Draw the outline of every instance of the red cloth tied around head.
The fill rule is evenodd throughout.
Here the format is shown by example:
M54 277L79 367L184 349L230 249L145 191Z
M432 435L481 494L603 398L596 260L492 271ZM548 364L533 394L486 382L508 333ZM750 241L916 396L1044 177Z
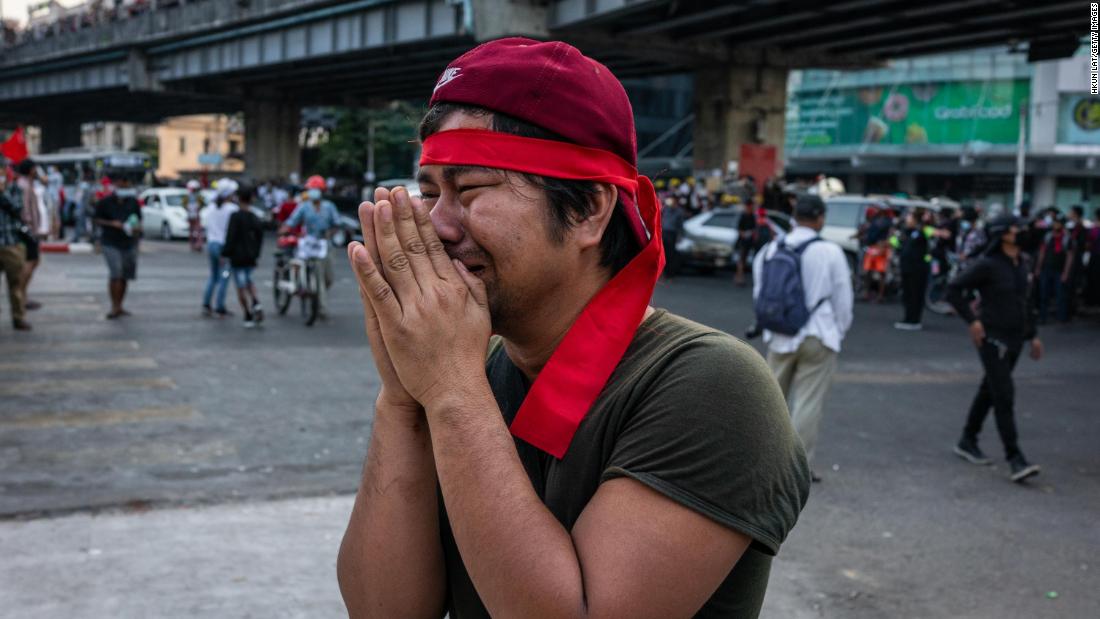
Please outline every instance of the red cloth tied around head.
M631 342L645 312L664 262L661 234L660 211L652 184L624 159L611 152L558 141L522 137L484 130L460 129L433 134L424 141L420 165L477 166L529 173L553 178L602 182L618 186L628 219L643 249L592 298L550 357L533 384L509 429L513 435L560 459L564 456L580 423L597 398Z

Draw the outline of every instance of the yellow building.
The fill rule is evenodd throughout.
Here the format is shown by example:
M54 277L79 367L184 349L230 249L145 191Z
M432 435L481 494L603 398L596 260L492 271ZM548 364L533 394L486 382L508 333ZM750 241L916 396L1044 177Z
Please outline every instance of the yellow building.
M164 180L199 177L205 174L212 176L225 174L234 175L244 172L244 137L243 124L239 117L224 115L195 115L170 118L157 127L157 135L159 152L157 178Z

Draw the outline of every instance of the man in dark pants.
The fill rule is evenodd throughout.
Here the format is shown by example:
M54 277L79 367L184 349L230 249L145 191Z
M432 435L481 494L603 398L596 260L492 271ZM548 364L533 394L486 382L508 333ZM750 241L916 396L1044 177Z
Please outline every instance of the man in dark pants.
M904 227L896 238L900 245L899 256L904 313L903 320L894 324L895 329L915 331L922 329L922 316L930 269L929 256L929 240L933 231L922 223L923 213L912 209L906 214Z
M663 247L666 263L663 275L666 280L671 280L678 274L681 260L679 251L676 247L683 229L683 225L686 218L684 210L675 198L666 198L662 213L662 229Z
M1040 468L1028 462L1019 448L1014 418L1014 387L1012 373L1021 353L1025 341L1030 340L1030 356L1037 361L1042 356L1042 344L1037 335L1034 307L1029 298L1031 269L1017 242L1019 226L1014 216L1002 216L994 220L987 228L990 239L990 249L948 285L947 297L959 316L969 324L970 335L978 350L985 374L971 407L963 435L954 449L956 454L972 463L984 465L992 463L978 447L978 435L991 406L1010 468L1012 481L1020 482L1039 473ZM975 315L970 304L970 292L979 292L981 299L980 315Z

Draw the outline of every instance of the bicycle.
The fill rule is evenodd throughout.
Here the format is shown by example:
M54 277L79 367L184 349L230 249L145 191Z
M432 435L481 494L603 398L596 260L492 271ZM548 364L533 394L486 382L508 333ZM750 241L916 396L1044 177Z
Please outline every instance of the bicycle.
M294 297L300 298L301 313L307 327L312 326L320 315L324 304L325 286L323 282L324 272L324 259L328 244L325 240L312 237L297 238L292 235L287 235L279 239L278 245L280 250L275 256L275 266L273 282L273 290L276 309L280 315L285 315Z

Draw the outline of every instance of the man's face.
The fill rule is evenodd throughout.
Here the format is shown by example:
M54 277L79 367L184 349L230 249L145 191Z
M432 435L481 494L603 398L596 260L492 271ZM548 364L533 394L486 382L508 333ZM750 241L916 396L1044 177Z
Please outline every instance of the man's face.
M570 231L564 231L564 242L555 242L551 236L549 203L543 190L525 181L522 175L478 167L428 165L421 168L418 179L425 206L430 207L433 224L449 256L459 260L486 285L492 321L495 329L505 333L511 324L518 324L566 289L573 273L579 268L579 252L569 244ZM448 116L439 131L461 129L491 129L491 118L458 112Z
M1007 231L1002 235L1002 242L1007 245L1015 245L1017 241L1017 236L1020 228L1014 225L1009 227Z

